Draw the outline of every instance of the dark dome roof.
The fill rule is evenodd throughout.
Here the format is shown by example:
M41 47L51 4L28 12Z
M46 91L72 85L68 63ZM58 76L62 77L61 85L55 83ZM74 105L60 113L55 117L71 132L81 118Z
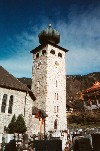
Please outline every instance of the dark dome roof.
M60 41L60 33L56 30L51 27L51 24L48 25L50 26L46 29L40 32L39 36L38 34L40 44L42 44L48 41L53 42L51 43L58 44Z

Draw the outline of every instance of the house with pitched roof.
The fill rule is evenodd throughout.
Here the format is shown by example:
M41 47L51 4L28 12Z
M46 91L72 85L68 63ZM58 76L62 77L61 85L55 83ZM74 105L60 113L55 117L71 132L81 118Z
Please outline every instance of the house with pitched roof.
M100 82L95 82L92 87L89 88L78 93L76 94L79 96L80 100L82 100L84 103L85 110L95 110L100 109Z

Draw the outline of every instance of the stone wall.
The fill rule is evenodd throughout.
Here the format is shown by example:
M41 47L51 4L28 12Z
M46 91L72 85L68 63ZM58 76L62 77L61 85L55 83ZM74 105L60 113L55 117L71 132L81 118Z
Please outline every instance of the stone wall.
M47 132L51 130L54 130L54 123L56 119L57 121L57 129L62 130L63 130L67 129L66 112L66 85L65 66L65 53L64 51L49 44L47 44L46 47L43 48L34 54L33 55L34 62L33 63L32 86L32 90L33 92L36 97L36 101L34 103L35 106L39 108L41 108L45 110L48 116L46 119L45 126ZM51 49L55 51L55 54L50 53ZM58 55L59 51L62 55L62 57L58 57ZM46 54L42 54L43 49L44 50L46 50ZM37 53L39 53L39 57L37 59L36 57Z
M25 115L25 119L27 127L29 127L29 121L32 122L29 119L30 115L32 118L32 108L33 102L29 96L28 93L26 97L26 92L25 92L14 90L4 88L0 88L0 133L3 133L4 131L4 126L6 126L7 127L12 118L12 117L15 113L16 117L20 114L21 114ZM7 94L7 101L6 106L5 113L3 113L1 112L2 100L4 94ZM12 111L11 115L9 112L8 114L9 100L11 95L13 95L14 99L13 102Z
M57 120L57 129L62 130L67 129L66 112L66 85L65 68L65 52L57 48L50 45L48 45L47 68L47 92L46 105L46 109L48 116L46 120L47 120L47 129L49 129L49 125L51 125L50 129L51 128L54 128L54 121ZM55 52L55 54L50 53L51 50L54 50ZM58 57L58 53L61 53L62 55L62 57Z

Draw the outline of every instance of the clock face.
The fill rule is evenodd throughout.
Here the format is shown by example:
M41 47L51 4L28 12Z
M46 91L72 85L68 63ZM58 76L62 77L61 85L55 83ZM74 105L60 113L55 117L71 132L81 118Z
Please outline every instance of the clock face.
M59 66L59 62L57 61L55 61L55 65L58 66Z

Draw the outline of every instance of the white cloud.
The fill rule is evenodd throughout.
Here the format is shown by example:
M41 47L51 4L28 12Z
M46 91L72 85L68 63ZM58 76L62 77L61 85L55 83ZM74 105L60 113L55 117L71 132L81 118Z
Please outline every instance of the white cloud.
M57 30L58 28L61 34L61 45L66 48L70 50L69 51L67 54L66 63L67 61L67 74L86 74L90 72L93 72L100 71L100 26L99 28L100 24L100 6L95 7L97 8L91 9L91 8L82 14L79 14L79 16L75 15L72 12L69 17L73 19L69 22L68 23L60 22L57 23Z
M16 77L31 77L32 73L32 57L28 55L26 56L28 57L24 56L18 56L14 58L3 61L0 61L0 63L5 69Z
M4 67L5 69L16 77L31 77L32 75L32 61L33 61L32 57L33 57L31 53L29 52L33 49L39 45L38 38L38 32L42 30L41 29L42 27L33 26L35 27L30 27L30 29L31 33L26 31L27 32L24 32L19 35L15 35L14 39L9 37L9 40L11 44L10 47L15 53L16 54L14 54L7 59L6 58L1 60L0 61L0 65ZM11 51L12 53L12 50Z
M37 37L36 36L38 35L33 35L29 34L26 32L19 35L16 35L15 38L14 43L12 39L12 42L13 43L11 47L14 50L15 54L7 59L4 59L0 61L0 65L1 65L11 73L15 76L18 77L31 77L32 75L32 54L30 52L36 45L36 41Z
M100 67L100 58L99 60L100 52L100 12L99 14L100 7L98 6L93 9L91 7L86 11L83 13L78 15L73 13L76 13L72 11L70 11L69 15L70 21L67 23L62 20L63 21L57 21L54 28L55 28L60 31L61 35L61 43L60 45L70 50L67 54L66 61L67 74L83 74L96 71L99 71ZM31 77L32 69L32 54L30 54L30 51L34 48L39 45L38 38L38 34L42 29L46 28L47 21L46 23L44 19L41 25L35 26L30 28L31 33L26 31L25 32L15 36L14 40L13 41L11 37L9 41L12 41L12 47L15 53L12 58L11 56L9 59L0 61L0 64L5 68L11 73L17 77Z

